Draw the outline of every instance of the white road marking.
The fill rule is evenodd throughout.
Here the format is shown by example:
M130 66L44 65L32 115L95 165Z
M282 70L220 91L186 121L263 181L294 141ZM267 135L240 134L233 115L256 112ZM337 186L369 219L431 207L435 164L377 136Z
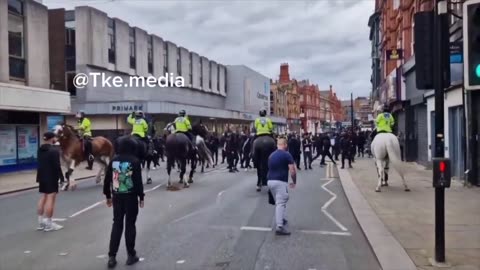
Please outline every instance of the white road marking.
M147 193L157 189L165 185L165 183L163 183L158 185L157 185L150 189L144 191L144 193Z
M333 222L335 223L337 227L341 229L343 232L347 231L349 230L336 219L327 211L328 206L337 198L336 194L325 187L330 183L335 180L333 179L332 179L326 183L323 186L322 184L322 189L323 189L327 192L332 196L322 207L321 209L324 214Z
M63 222L67 220L66 218L52 218L52 221L57 222Z
M146 258L140 257L139 260L141 262L143 262L145 259Z
M185 262L185 260L179 260L175 263L180 264L186 263Z
M100 201L96 203L77 212L71 215L69 218L72 218L77 216L85 212L94 208L100 204L104 202L105 201Z
M105 254L100 255L96 256L97 258L102 259L107 257L107 255Z
M68 254L68 252L63 252L58 254L60 255L58 256L67 256Z
M179 218L174 220L174 221L170 222L173 223L171 224L176 223L183 220L196 215L206 210L207 208L203 209L201 209L191 213Z
M32 252L30 250L26 250L25 252L24 250L24 254L30 254Z
M252 231L272 231L272 228L262 227L256 227L244 226L240 228L241 230Z
M351 233L349 232L343 232L325 231L307 230L300 230L298 231L303 233L310 234L315 234L328 235L345 236L351 236Z

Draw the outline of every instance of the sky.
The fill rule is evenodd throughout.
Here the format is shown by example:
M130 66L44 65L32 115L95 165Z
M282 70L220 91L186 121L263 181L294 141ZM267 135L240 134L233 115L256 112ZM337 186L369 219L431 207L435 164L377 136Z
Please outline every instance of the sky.
M71 9L76 6L92 6L107 13L109 17L117 17L133 26L145 29L149 34L154 34L224 65L244 64L272 79L278 79L281 63L289 63L290 77L299 80L307 79L314 84L318 84L321 90L328 90L330 84L341 99L349 99L352 92L356 96L368 96L371 89L371 64L368 19L374 9L374 0L241 0L236 1L232 0L45 0L42 2L50 8L62 8Z

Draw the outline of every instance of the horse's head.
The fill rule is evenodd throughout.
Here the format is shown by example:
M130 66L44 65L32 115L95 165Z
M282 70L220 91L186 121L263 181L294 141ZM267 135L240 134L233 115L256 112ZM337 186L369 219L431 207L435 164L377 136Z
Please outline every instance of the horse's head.
M75 129L71 126L66 124L61 124L55 126L53 131L59 140L64 140L69 139L76 135Z
M198 123L192 126L192 131L193 135L199 136L203 138L207 138L209 133L208 128L201 123Z

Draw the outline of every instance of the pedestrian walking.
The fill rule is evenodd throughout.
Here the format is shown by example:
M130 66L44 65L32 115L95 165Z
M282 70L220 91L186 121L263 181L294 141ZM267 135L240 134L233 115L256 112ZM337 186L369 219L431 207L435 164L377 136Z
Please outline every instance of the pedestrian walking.
M279 138L277 141L277 147L278 149L271 154L268 161L268 168L269 168L267 176L268 181L267 184L272 195L275 200L275 209L276 231L276 235L289 235L291 234L287 229L288 222L286 214L286 207L289 199L288 188L288 176L290 172L292 183L290 183L290 188L295 188L297 182L296 175L296 167L295 162L291 154L287 150L287 141L283 138Z
M365 132L359 132L357 136L357 141L356 139L357 147L358 157L364 157L364 153L366 141L366 137L364 133Z
M43 137L45 143L40 146L37 154L38 166L37 170L36 181L39 185L39 191L41 195L37 205L38 223L37 230L50 231L55 231L63 228L64 227L53 222L52 219L55 207L56 197L59 187L59 180L63 179L63 175L60 163L60 154L58 150L54 145L56 142L56 135L52 132L46 132Z
M303 142L302 140L304 159L304 166L305 170L310 169L312 169L311 165L312 159L312 150L313 146L312 141L309 134L305 134L304 137Z
M289 153L293 156L295 162L298 170L301 170L300 166L301 150L301 143L296 134L294 133L295 134L291 135L288 141L288 149Z
M349 135L345 134L343 134L341 139L340 142L341 151L342 165L341 169L345 169L345 159L347 159L349 163L349 168L354 168L352 167L352 163L354 152L355 146L353 141Z
M136 144L132 139L124 139L119 145L118 154L112 160L107 168L104 183L104 194L107 200L106 203L109 208L113 205L113 222L109 247L109 254L108 267L113 268L117 264L116 257L118 251L125 220L125 239L128 258L126 264L131 265L139 261L135 248L136 228L136 221L139 209L144 207L144 196L141 167L140 161L134 156Z

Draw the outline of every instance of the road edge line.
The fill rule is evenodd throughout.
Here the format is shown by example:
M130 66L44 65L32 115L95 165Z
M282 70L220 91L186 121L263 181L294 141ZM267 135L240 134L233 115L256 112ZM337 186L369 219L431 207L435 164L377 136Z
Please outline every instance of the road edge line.
M354 215L378 260L383 270L417 270L417 267L406 251L388 229L371 207L364 196L353 181L350 174L347 170L337 170L344 191Z

